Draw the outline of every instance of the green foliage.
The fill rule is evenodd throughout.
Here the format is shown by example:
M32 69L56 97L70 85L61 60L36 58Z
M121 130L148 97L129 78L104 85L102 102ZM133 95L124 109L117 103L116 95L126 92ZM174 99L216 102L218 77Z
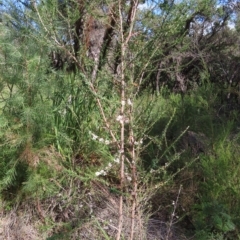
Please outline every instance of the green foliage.
M202 230L206 232L217 231L221 233L226 233L235 230L235 225L233 222L233 220L229 214L227 214L227 211L225 207L217 202L211 201L213 202L203 202L199 205L194 208L198 211L198 212L194 220L194 225L197 231Z
M36 42L32 39L23 37L19 35L15 35L16 31L10 30L0 38L1 54L5 56L4 61L0 68L2 74L0 80L2 88L1 91L1 104L0 108L1 118L0 130L1 128L0 143L1 148L0 157L0 163L1 167L0 176L1 187L0 192L11 197L16 197L16 193L21 191L23 184L32 180L34 173L33 166L37 165L39 160L39 149L43 149L49 144L53 144L54 139L53 124L53 117L51 103L48 99L49 89L47 94L45 90L49 88L49 80L46 74L46 57L41 56L43 48L36 51ZM13 39L16 44L9 44Z
M87 90L83 79L81 79L81 74L75 74L77 75L63 76L58 76L58 80L62 83L55 89L54 94L53 101L54 117L55 133L57 141L57 146L59 150L63 153L67 155L67 148L75 153L80 150L80 148L85 146L89 143L85 143L82 141L88 141L87 139L82 138L82 136L87 136L92 124L96 124L98 117L95 111L96 107L92 94Z
M239 123L239 113L236 107L232 112L220 94L239 96L239 90L227 83L235 83L239 68L233 64L239 60L239 50L229 40L238 40L236 32L228 30L226 26L229 15L225 7L219 8L216 1L207 0L199 1L164 2L153 7L139 10L133 28L134 30L123 47L127 51L125 56L121 50L121 37L125 38L130 30L128 21L120 28L119 12L106 1L84 2L83 6L79 6L77 1L47 1L19 1L6 1L9 5L5 8L0 28L0 189L1 198L11 201L22 198L45 199L56 196L58 192L66 189L77 196L79 186L74 185L77 180L86 187L96 180L106 185L110 193L128 198L133 185L131 181L124 192L119 190L119 167L117 159L125 150L126 164L123 170L133 174L132 165L136 159L137 184L145 186L150 197L156 192L161 194L161 187L167 183L170 190L175 188L175 184L185 182L178 174L183 170L196 171L198 179L191 179L197 188L192 191L194 208L188 212L196 230L197 239L223 239L238 231L240 227L239 148L239 138L236 127ZM196 136L202 137L205 146L202 150L187 139L189 129ZM124 124L124 131L121 131L121 123L116 121L124 104L126 110L123 117L130 116ZM52 234L48 239L61 239L69 237L69 233L61 233ZM128 15L129 6L127 3L122 9L123 22ZM110 239L102 226L98 221L96 225L106 239ZM118 145L121 140L126 144L122 150ZM99 176L98 172L107 170L103 176ZM101 33L105 42L101 45ZM158 94L150 94L150 90L154 90ZM111 8L111 14L104 14ZM94 58L99 54L99 62ZM136 156L132 157L132 150ZM222 90L222 84L226 89Z
M239 204L239 182L238 178L239 174L239 153L237 144L238 138L236 135L230 142L229 137L227 139L222 136L218 143L214 147L214 154L210 154L206 156L202 156L201 161L202 173L205 180L200 186L198 194L200 203L201 204L197 207L199 211L195 217L197 229L209 226L209 232L213 227L216 231L223 232L227 232L235 230L235 226L239 229L239 211L240 213ZM210 223L205 223L206 219L209 219Z

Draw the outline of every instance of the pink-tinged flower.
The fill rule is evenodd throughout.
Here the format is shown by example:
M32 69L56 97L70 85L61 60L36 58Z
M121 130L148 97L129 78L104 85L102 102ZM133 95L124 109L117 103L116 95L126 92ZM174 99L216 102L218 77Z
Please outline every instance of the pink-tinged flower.
M124 120L124 117L122 115L118 115L116 119L116 121L119 121L120 122Z

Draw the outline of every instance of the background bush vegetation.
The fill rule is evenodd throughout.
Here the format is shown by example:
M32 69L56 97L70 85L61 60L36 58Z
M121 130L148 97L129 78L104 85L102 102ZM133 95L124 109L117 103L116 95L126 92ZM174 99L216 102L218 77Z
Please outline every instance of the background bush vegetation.
M240 61L239 38L239 1L190 0L178 1L83 1L79 0L63 1L59 0L49 1L6 0L1 2L0 47L0 179L1 218L4 222L0 236L5 237L11 226L11 239L16 239L14 231L18 230L31 239L113 239L238 239L240 226L239 151L239 89ZM33 216L32 221L21 220L19 215ZM26 232L23 224L36 230ZM6 218L15 223L7 225Z

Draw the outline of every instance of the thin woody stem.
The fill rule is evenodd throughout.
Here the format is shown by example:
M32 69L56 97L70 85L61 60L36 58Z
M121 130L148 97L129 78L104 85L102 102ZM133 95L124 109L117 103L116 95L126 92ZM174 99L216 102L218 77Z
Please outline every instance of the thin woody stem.
M121 48L121 59L120 64L121 68L120 72L121 88L121 108L120 113L123 117L123 121L121 123L121 132L120 149L121 155L120 178L120 184L121 192L123 192L125 175L124 176L125 158L125 117L126 113L125 112L126 94L125 90L126 86L125 71L126 65L125 56L127 47L132 34L138 3L138 0L132 0L128 20L129 30L126 38L124 37L125 31L123 26L122 11L122 4L121 0L117 3L119 4L119 14L120 26ZM132 171L131 169L133 180L132 200L131 223L131 234L130 239L133 240L134 236L135 214L136 204L137 184L135 154L133 131L130 127L129 137L130 135L130 143L132 146L131 159L132 157L132 165L131 163ZM119 208L119 212L118 233L116 239L119 240L121 236L122 227L123 223L123 196L120 196ZM132 108L130 108L129 120L132 121Z
M121 116L124 116L125 110L125 86L124 65L125 52L124 39L123 21L122 16L122 5L121 0L119 0L118 5L119 12L121 43L121 70L120 74L121 84L121 107L120 112ZM123 192L124 182L124 176L125 156L125 151L124 153L125 145L125 124L124 117L122 122L121 120L121 128L120 149L120 184L121 192ZM122 230L123 222L123 197L121 194L119 202L119 213L118 228L118 232L116 238L118 240L120 240Z
M131 231L130 240L133 240L134 238L135 217L135 216L137 197L137 181L136 162L136 154L135 143L133 127L132 123L133 121L133 115L132 117L133 111L133 105L130 105L130 115L129 113L130 125L129 138L131 149L131 157L132 161L131 164L132 182L132 201L131 220Z
M168 227L167 232L166 240L168 240L170 235L171 230L173 223L174 218L176 213L177 206L180 196L180 194L182 190L182 185L180 185L180 186L177 197L176 202L173 203L174 207L171 217L170 222Z
M133 122L133 105L130 105L129 118L130 123L129 138L131 149L131 157L132 163L131 163L132 183L132 200L131 219L131 227L130 240L133 240L134 238L135 217L136 208L137 194L137 182L136 163L136 154L134 134L132 120ZM131 3L131 11L129 21L129 32L124 44L124 50L125 50L130 39L131 38L135 20L136 14L137 9L139 2L138 0L132 0Z

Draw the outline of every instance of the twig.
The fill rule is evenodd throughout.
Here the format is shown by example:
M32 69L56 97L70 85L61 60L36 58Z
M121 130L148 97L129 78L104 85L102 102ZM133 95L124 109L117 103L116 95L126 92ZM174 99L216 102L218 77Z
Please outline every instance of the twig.
M167 232L166 240L169 240L169 238L172 226L173 226L173 221L176 213L177 205L180 195L182 189L182 185L180 185L180 186L177 197L176 201L177 202L173 201L173 207L174 205L173 211L171 215L171 217L170 222L168 227Z

